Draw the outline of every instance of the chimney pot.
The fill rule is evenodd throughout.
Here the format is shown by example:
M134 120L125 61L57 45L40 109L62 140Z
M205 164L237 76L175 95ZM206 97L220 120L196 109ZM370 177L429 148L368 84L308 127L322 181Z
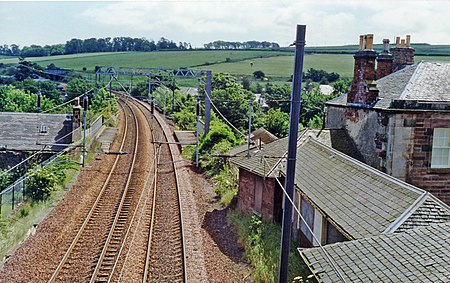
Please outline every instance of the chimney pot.
M405 46L405 39L401 39L401 47L404 48Z
M390 45L389 47L390 40L388 39L383 39L383 53L389 53L389 51Z
M366 47L366 49L371 50L373 49L373 39L374 35L372 34L367 34Z
M360 35L359 42L359 49L357 50L363 50L364 39L364 35Z
M410 48L408 47L410 47L410 42L411 36L410 35L406 35L406 47Z
M400 37L396 37L396 47L400 47Z

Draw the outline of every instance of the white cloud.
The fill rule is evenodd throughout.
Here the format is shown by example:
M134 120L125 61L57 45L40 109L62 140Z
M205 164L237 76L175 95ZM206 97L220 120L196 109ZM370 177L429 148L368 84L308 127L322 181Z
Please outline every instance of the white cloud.
M294 41L296 24L307 24L307 45L329 45L356 44L360 34L375 33L375 42L380 42L384 38L392 39L397 35L403 37L407 34L411 34L413 42L427 42L435 44L450 44L450 22L447 15L450 10L450 1L418 1L358 0L335 1L309 0L217 0L213 1L199 0L148 1L99 2L34 2L18 4L11 2L2 2L0 9L6 9L5 16L0 19L1 27L11 32L2 36L8 42L31 40L27 31L33 31L35 38L58 40L62 42L74 37L82 38L114 36L124 36L143 37L156 40L163 36L172 40L190 42L195 46L201 46L207 42L220 39L234 41L257 40L275 41L284 46ZM17 17L19 11L25 10L27 21L21 21L19 30L18 20L13 20L11 16ZM42 19L48 22L63 23L50 26L53 32L49 33L49 27L42 27ZM49 15L43 15L46 10ZM36 25L41 28L35 30Z

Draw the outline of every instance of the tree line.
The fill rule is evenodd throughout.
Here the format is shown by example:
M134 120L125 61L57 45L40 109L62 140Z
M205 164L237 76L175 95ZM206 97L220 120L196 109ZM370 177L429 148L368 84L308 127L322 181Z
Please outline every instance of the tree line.
M253 41L239 42L235 42L219 40L204 44L204 48L207 49L256 49L267 48L276 49L280 48L279 44L275 42L261 41Z
M192 49L191 43L185 42L181 42L177 43L173 41L163 37L156 42L145 38L117 37L107 37L105 38L94 38L82 39L74 38L68 41L64 44L59 44L40 46L42 45L33 45L21 47L16 44L6 45L8 44L0 45L0 55L10 56L33 57L37 57L97 52L118 52L131 51L148 52L160 50L185 50ZM220 40L204 44L204 49L255 49L268 48L275 49L280 48L279 44L274 42L262 41L230 42Z
M186 42L179 42L178 44L171 40L162 37L157 42L143 38L119 37L107 37L105 38L98 38L80 39L74 38L68 41L64 44L46 45L45 46L37 45L26 46L22 48L18 44L4 45L0 45L0 55L30 57L36 57L85 53L98 52L112 52L135 51L147 52L159 50L183 50L192 49L191 44Z

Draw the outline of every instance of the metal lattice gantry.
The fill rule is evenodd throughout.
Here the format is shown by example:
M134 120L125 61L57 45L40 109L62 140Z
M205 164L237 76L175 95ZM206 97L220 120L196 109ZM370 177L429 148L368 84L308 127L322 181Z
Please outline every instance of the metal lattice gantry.
M160 67L156 68L135 68L113 67L108 67L102 66L97 68L96 73L98 75L120 75L139 76L154 77L158 76L163 77L172 77L195 78L200 78L205 75L208 71L203 70L181 69L168 69Z
M210 124L210 119L211 103L210 99L211 95L212 71L187 69L182 68L178 69L162 68L163 67L153 68L139 68L113 67L101 66L96 68L96 81L100 80L100 76L109 76L109 82L110 94L112 87L112 79L120 75L124 75L132 77L139 76L143 76L148 78L148 92L150 97L152 84L158 83L159 84L164 85L164 81L159 80L158 78L195 78L199 80L199 84L204 84L206 93L205 100L205 129L204 133L205 135L209 132Z

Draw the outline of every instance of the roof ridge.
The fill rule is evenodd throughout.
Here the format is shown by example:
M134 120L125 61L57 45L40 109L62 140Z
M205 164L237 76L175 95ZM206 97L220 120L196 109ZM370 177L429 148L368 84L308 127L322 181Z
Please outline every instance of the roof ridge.
M381 177L388 180L393 182L403 187L408 190L421 195L426 191L422 189L405 182L392 176L378 170L356 159L330 147L323 143L317 140L313 139L310 139L307 141L315 143L318 145L322 146L324 149L329 151L335 154L341 158L354 163Z
M395 220L385 229L382 234L387 234L395 232L414 212L416 212L419 207L426 201L429 194L430 193L426 192L423 194L409 207Z
M286 150L283 154L282 156L274 165L269 171L267 174L267 176L269 176L281 162L287 155L288 154L288 150ZM308 129L304 130L303 130L297 138L297 143L296 147L298 148L300 145L304 144L305 141L308 137L304 140L303 141L301 140L306 133L307 133Z

